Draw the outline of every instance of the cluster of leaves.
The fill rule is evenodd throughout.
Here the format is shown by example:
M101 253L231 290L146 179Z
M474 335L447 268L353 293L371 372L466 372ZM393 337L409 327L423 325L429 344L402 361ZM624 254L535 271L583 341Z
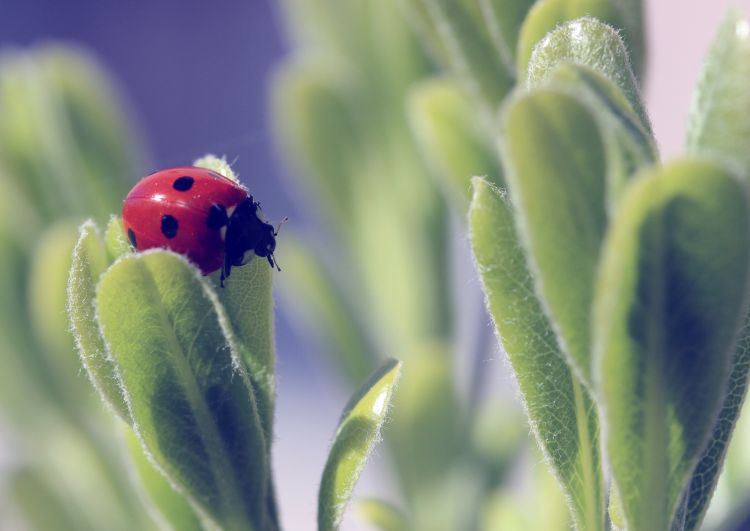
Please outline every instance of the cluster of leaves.
M157 512L174 529L276 530L280 528L271 465L275 391L275 353L273 327L272 269L262 260L253 260L225 282L225 288L216 290L216 278L204 278L185 258L165 250L132 253L124 236L120 219L113 215L103 236L92 221L84 223L74 251L68 290L68 309L82 362L98 393L124 424L130 438L141 443L129 446ZM320 493L320 530L335 529L372 445L377 441L401 364L389 359L357 393L342 416L324 473ZM237 179L223 160L209 156L194 162Z
M27 51L9 50L0 55L0 203L0 367L0 422L5 456L12 455L9 468L0 471L0 528L18 528L15 518L38 530L148 529L147 519L111 436L112 426L83 378L66 314L66 284L79 221L86 216L104 217L117 208L128 179L137 165L138 155L123 107L99 66L83 50L47 44Z
M0 228L3 246L1 379L2 414L26 453L17 457L3 484L10 492L0 526L17 527L10 514L35 530L134 529L178 529L275 530L279 525L270 463L275 379L271 268L257 260L237 271L224 290L216 289L216 279L204 277L182 257L162 250L134 255L123 235L121 219L110 214L119 210L128 183L139 171L124 117L103 72L81 51L51 47L4 56L0 68L0 165L3 189ZM336 528L365 461L378 439L400 371L400 363L388 359L356 393L344 411L323 474L320 496L320 530ZM235 178L227 163L209 155L194 162ZM101 397L114 415L108 415L95 395ZM96 391L84 380L81 363ZM97 226L109 217L105 231Z
M457 391L451 357L464 355L456 334L457 304L450 300L450 236L444 224L446 205L461 218L468 213L467 229L492 320L515 374L534 435L563 491L577 529L695 529L701 524L719 476L747 385L748 178L750 37L747 22L732 14L723 25L706 63L691 113L684 159L661 164L639 88L644 61L642 6L638 0L414 0L344 3L333 0L287 0L288 29L299 52L282 70L273 91L280 139L339 247L324 255L301 243L295 247L287 286L289 299L304 289L311 307L297 306L339 353L338 364L350 375L368 364L372 352L396 352L408 363L390 438L409 512L396 520L387 504L369 500L363 510L381 529L499 528L487 501L504 477L473 468L482 452L470 435L481 419ZM509 456L496 454L496 466ZM425 53L415 48L415 33ZM437 67L445 75L429 77ZM461 494L451 488L460 480Z

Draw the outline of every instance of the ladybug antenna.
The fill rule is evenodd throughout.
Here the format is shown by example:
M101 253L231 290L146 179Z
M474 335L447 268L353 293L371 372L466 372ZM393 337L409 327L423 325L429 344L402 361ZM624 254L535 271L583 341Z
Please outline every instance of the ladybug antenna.
M285 216L278 224L274 232L274 237L278 236L278 234L282 226L289 220L288 216Z
M271 253L267 258L272 268L275 267L279 273L282 271L278 264L278 263L273 253Z

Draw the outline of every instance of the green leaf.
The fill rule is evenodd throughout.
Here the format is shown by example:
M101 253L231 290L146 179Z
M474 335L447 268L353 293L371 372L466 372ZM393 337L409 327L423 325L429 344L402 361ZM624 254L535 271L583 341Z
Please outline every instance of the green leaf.
M69 324L66 314L66 289L71 263L71 255L78 238L77 226L69 221L63 221L52 226L38 238L37 245L32 257L28 288L28 300L32 327L49 357L49 361L55 370L65 372L69 375L76 375L80 366L75 354L73 339L68 330Z
M167 251L151 251L142 254L125 256L108 269L98 285L96 298L100 327L118 369L137 433L144 446L164 472L193 502L218 525L231 530L272 529L267 512L269 473L267 443L249 377L228 329L227 319L214 291L203 281L198 271L183 258Z
M269 454L273 435L273 429L275 394L275 349L273 313L272 279L274 271L264 259L255 258L242 267L235 269L231 277L225 281L225 288L219 290L219 298L226 311L227 324L225 330L233 343L240 358L244 363L251 382L255 402L264 432ZM268 498L269 515L277 526L278 518L271 477L269 477Z
M419 83L412 91L408 100L408 113L412 130L423 152L426 164L431 166L449 200L459 207L459 211L463 214L467 209L471 194L470 178L474 176L485 176L497 184L501 182L501 172L499 168L497 156L492 146L488 145L482 127L474 118L474 113L470 102L452 79L436 78Z
M405 514L399 509L390 503L374 498L364 498L357 501L357 509L362 518L380 531L409 531L411 528L408 520Z
M536 0L478 0L491 35L498 51L511 72L516 72L516 60L518 40L522 23Z
M312 245L302 237L289 231L285 232L283 245L278 249L276 254L283 266L284 281L279 283L280 293L286 303L286 309L292 313L294 318L306 325L306 332L315 335L327 342L333 358L339 369L348 377L349 381L357 383L365 379L371 370L374 358L373 348L356 309L336 278L314 254Z
M560 63L545 82L547 86L575 96L587 105L596 119L605 145L607 165L606 179L607 183L607 209L610 216L615 213L621 197L631 177L641 169L654 163L658 158L656 143L650 132L646 129L621 90L609 79L597 71L581 64Z
M255 398L268 443L272 438L272 429L274 413L275 387L275 347L273 313L272 280L274 271L264 259L252 259L250 262L233 272L231 277L225 281L225 288L218 291L220 301L226 311L229 322L227 328L233 332L232 340L240 356L246 367L256 393Z
M734 161L745 176L750 176L750 95L750 24L735 11L727 16L720 28L704 65L693 100L688 123L686 148L689 153L704 154Z
M683 496L685 503L684 523L682 529L689 531L699 528L707 509L719 479L734 429L740 415L741 409L747 395L748 377L750 370L750 318L746 318L733 358L731 371L721 407L710 438L694 470L688 487Z
M604 493L598 442L598 427L596 406L583 386L579 384L564 359L554 333L534 293L533 283L517 236L512 207L504 194L482 179L474 178L474 192L469 215L470 239L489 309L504 350L507 354L518 382L532 429L566 496L577 530L601 530L604 524Z
M650 123L642 101L637 81L633 72L627 48L619 33L612 27L592 17L585 17L562 24L548 34L536 45L528 64L527 85L532 86L538 85L553 72L559 64L567 62L586 66L602 74L616 85L622 92L640 120L640 125L650 134ZM610 89L607 95L611 98L613 94Z
M386 418L394 389L397 383L401 365L398 360L388 359L353 396L344 410L324 470L318 497L318 531L330 531L338 529L344 512L363 467L375 444L379 441L381 428Z
M94 59L82 50L74 47L55 45L43 45L26 52L11 52L3 55L0 65L0 159L4 168L30 202L50 221L65 215L84 216L95 215L102 220L119 204L126 190L125 184L134 172L136 152L131 132L114 88Z
M111 215L105 231L104 239L109 261L112 262L121 256L132 252L130 244L123 230L122 220L119 216Z
M203 527L198 516L183 495L176 491L162 473L158 471L149 460L133 430L125 428L125 440L130 458L136 470L139 482L144 491L143 493L153 507L150 508L155 512L154 519L161 524L160 527L181 531L202 531Z
M705 162L679 161L641 176L630 189L607 236L598 277L593 318L595 373L602 396L607 429L607 451L629 530L668 529L682 493L714 427L727 382L736 335L746 311L749 249L747 193L745 187L722 167Z
M394 400L393 427L389 437L393 443L393 452L397 465L397 473L410 492L421 493L435 489L447 478L449 465L461 451L462 445L470 435L464 432L466 424L460 420L462 411L455 385L455 360L451 357L452 352L447 344L431 343L404 352L406 361L404 368L398 397ZM415 514L421 508L413 507ZM415 499L411 505L418 504Z
M325 215L335 224L348 224L351 218L351 179L358 157L359 131L355 124L355 118L340 82L335 77L301 62L287 64L276 74L272 92L276 134L284 150L290 157L297 174L305 180L306 189L317 202Z
M110 264L105 246L98 229L93 221L89 220L80 227L80 236L74 248L67 292L67 307L72 331L81 361L92 383L105 403L126 422L130 424L130 416L127 405L119 387L119 380L107 352L107 346L101 334L95 318L95 290L100 277Z
M27 468L18 472L10 479L10 497L19 508L24 518L34 531L95 531L85 517L66 496L64 490L50 480L51 474L44 471L31 468Z
M642 23L640 16L633 12L633 7L624 4L641 3L637 0L540 0L534 4L524 22L520 33L517 59L519 78L524 78L528 70L528 65L535 47L551 32L560 25L584 17L592 17L623 31L624 40L627 44L626 48L633 52L631 59L636 74L641 73L643 60ZM590 46L587 54L597 54L596 48Z
M212 154L207 154L193 161L193 166L212 170L236 182L240 182L238 177L227 160L225 156L219 157Z
M501 57L496 51L487 29L480 23L465 2L453 0L412 0L424 3L426 12L439 33L445 47L448 52L452 68L469 92L478 101L494 110L513 86L513 78Z
M593 295L593 278L607 221L605 179L606 171L605 148L596 122L586 106L573 96L549 89L538 89L514 100L506 109L501 147L505 164L506 176L513 203L518 211L520 237L527 250L537 289L560 339L560 345L581 378L590 385L590 308Z

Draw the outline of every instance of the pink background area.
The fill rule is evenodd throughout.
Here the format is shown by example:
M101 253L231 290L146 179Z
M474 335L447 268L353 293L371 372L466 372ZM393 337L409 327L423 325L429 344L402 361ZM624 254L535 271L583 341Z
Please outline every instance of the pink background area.
M685 130L694 87L702 64L718 26L729 8L738 8L746 18L750 15L750 0L645 0L649 54L645 90L645 96L654 131L664 160L668 160L682 153Z

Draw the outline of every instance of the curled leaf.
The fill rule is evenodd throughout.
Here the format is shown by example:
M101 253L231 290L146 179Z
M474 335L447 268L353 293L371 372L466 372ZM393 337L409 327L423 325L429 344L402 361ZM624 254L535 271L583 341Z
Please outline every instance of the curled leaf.
M401 363L393 358L384 363L354 395L344 410L323 473L318 498L318 531L332 531L338 528L359 476L375 444L379 440L381 428L386 418L393 393L400 373Z

